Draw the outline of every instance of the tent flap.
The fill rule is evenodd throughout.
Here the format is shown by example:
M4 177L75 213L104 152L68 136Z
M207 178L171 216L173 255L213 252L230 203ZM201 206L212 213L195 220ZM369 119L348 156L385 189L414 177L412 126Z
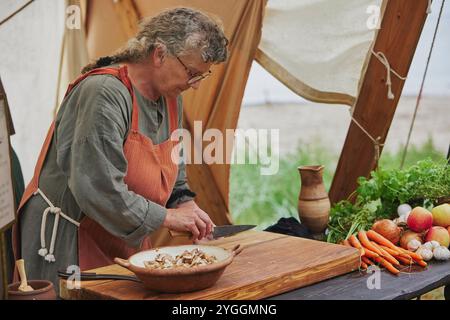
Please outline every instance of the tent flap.
M358 83L366 61L366 57L375 36L377 18L379 18L381 10L381 0L335 0L331 1L309 0L286 0L282 1L269 1L266 8L262 37L257 59L261 65L293 91L307 99L317 102L353 105L358 92Z

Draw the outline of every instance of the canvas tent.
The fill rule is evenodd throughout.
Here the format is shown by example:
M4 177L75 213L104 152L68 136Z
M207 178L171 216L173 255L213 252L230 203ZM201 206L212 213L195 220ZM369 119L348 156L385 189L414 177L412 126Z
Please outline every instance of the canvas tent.
M212 67L214 76L204 82L199 90L186 92L183 97L185 110L184 121L185 128L192 129L194 121L202 120L203 129L216 128L222 131L236 128L243 95L250 68L254 59L299 95L314 101L345 104L352 107L354 121L350 128L330 194L333 200L346 197L355 185L357 176L366 174L377 164L373 157L381 150L403 86L402 77L406 76L425 20L430 1L389 0L286 0L282 1L244 0L213 1L205 0L116 0L94 1L90 0L50 1L35 0L19 14L0 27L0 39L10 32L29 34L28 28L35 28L36 38L10 39L11 43L3 44L14 50L29 50L36 55L18 64L12 56L2 57L2 76L12 106L16 106L12 111L16 126L24 131L14 143L21 158L26 180L30 179L39 149L58 103L61 99L69 81L77 76L81 67L89 60L112 53L137 31L137 21L163 9L180 5L203 9L221 18L230 42L230 58L227 63ZM188 165L189 185L198 194L197 203L210 214L216 224L232 223L228 208L229 178L230 165ZM27 1L7 1L0 3L0 21ZM31 78L35 87L25 90L13 86L21 81L16 76L22 72L24 78ZM80 28L69 28L66 22L79 12L73 8L78 8L82 18ZM388 78L392 83L393 99L388 99ZM357 163L349 155L353 153L362 155ZM51 90L42 90L44 82ZM376 29L378 18L382 29ZM30 74L27 70L39 70Z

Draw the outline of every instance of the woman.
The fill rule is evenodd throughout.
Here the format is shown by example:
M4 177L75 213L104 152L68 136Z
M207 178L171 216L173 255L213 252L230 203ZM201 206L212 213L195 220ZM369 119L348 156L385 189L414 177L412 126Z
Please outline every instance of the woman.
M137 36L115 55L102 58L83 69L83 74L70 86L56 118L50 129L36 166L34 178L26 190L19 209L19 221L15 229L15 254L25 259L27 271L30 279L49 279L57 285L57 270L64 270L71 265L77 265L84 270L112 264L115 257L128 258L132 253L152 247L148 236L163 226L172 230L192 232L194 240L200 240L211 233L213 224L208 215L197 206L187 184L184 163L178 164L171 159L172 150L177 144L170 140L171 133L182 125L182 103L180 93L190 88L197 89L203 79L210 75L211 64L225 61L227 57L227 40L220 26L208 16L196 10L185 8L178 8L166 11L143 23Z

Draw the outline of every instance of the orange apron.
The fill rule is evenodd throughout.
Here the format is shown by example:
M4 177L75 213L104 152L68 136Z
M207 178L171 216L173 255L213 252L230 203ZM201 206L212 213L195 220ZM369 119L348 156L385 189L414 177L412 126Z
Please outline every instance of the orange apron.
M124 155L128 162L127 173L124 180L130 190L164 207L171 194L176 181L178 170L177 162L172 161L172 151L179 141L171 141L170 136L178 127L177 104L176 98L167 101L169 112L169 139L159 144L154 144L150 138L139 133L138 123L138 107L133 88L127 74L127 67L117 68L103 68L95 69L81 76L70 85L66 93L66 97L78 83L90 75L110 74L119 79L128 89L132 98L132 111L131 128L124 144ZM91 269L112 264L115 257L127 258L138 251L151 248L150 237L146 237L139 248L131 248L122 240L112 235L96 222L84 215L78 229L78 257L81 270ZM53 135L55 127L55 121L51 125L38 159L33 178L25 191L18 209L19 214L22 207L36 193L41 193L39 186L39 178ZM14 249L16 257L19 252L20 244L18 226L16 222L14 236ZM59 209L50 204L48 209ZM57 210L48 211L58 214Z

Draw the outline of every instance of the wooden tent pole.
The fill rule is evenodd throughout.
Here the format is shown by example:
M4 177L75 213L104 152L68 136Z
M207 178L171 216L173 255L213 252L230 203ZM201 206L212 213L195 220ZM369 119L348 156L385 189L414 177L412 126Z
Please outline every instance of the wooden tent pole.
M131 38L135 36L137 32L138 28L138 23L140 19L140 16L136 6L133 0L117 0L113 2L122 26L122 29L126 32L127 38Z
M407 0L388 0L380 29L375 41L374 52L381 52L385 54L392 69L402 76L407 76L424 25L427 17L428 0L411 1ZM384 143L403 89L404 81L392 75L392 90L395 96L393 100L388 100L386 83L387 73L386 68L373 54L370 59L360 92L355 104L353 116L370 134L375 139L380 137L379 142ZM357 188L357 178L361 176L367 177L376 166L374 144L364 132L352 121L348 131L329 194L332 204L345 199ZM382 145L379 150L382 151Z

